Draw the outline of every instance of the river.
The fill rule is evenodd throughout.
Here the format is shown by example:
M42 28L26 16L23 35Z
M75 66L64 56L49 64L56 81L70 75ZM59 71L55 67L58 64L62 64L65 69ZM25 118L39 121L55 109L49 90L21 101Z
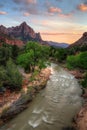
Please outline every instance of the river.
M52 76L51 74L50 79L47 83L47 85L45 89L41 91L29 105L29 108L24 111L2 127L0 130L61 130L66 127L71 126L72 122L72 119L74 116L79 110L82 104L82 99L80 96L82 91L76 79L72 75L67 72L62 68L57 65L53 64L51 65L52 69Z

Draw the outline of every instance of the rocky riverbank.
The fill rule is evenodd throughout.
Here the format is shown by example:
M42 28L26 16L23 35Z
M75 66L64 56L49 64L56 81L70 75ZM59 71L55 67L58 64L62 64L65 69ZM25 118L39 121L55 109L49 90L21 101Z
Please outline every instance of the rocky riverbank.
M9 103L10 101L10 105L6 108L5 109L2 105L3 108L0 115L0 125L2 125L9 120L13 118L19 113L21 112L29 106L28 104L32 101L36 94L37 93L42 89L45 87L51 73L51 70L48 68L44 69L40 72L40 73L35 76L34 75L34 79L32 79L31 74L25 74L23 75L24 77L23 89L17 94L19 95L18 98L10 99L11 100L7 102ZM9 95L8 97L10 97ZM5 103L4 105L6 105ZM15 95L14 96L15 98Z
M75 117L74 118L74 128L77 130L87 130L87 89L86 88L82 88L83 92L82 96L84 99L84 103L82 107ZM74 78L77 78L79 82L84 78L84 73L81 71L77 70L73 70L71 71L66 68L64 69L68 71L76 77Z
M74 119L75 123L74 125L76 129L77 130L87 130L87 89L84 89L84 94L83 92L82 96L84 99L84 103L82 107L75 117Z

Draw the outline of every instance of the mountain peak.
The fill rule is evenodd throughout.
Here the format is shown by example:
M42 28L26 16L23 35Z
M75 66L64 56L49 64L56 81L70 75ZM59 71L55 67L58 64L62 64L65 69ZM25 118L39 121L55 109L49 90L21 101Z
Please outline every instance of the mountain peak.
M87 37L87 32L84 32L83 35L83 37Z
M2 25L0 25L0 33L2 33L7 34L8 32L6 27Z
M20 24L22 26L28 26L26 22L25 21Z
M34 33L36 32L32 29L34 28L31 28L25 21L20 24L20 25L15 27L11 27L7 28L2 25L0 27L0 34L4 33L5 34L6 34L15 39L22 40L23 42L32 41L30 40L36 41L40 41L38 42L42 41L41 37L39 33Z

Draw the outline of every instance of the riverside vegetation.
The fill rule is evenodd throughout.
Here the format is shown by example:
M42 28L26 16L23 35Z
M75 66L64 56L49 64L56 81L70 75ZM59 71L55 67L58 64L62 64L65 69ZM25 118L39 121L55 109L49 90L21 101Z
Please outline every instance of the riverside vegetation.
M46 85L46 80L47 82L50 73L48 69L47 71L46 68L43 72L43 69L47 67L47 65L49 65L48 59L49 55L49 47L45 46L43 46L35 42L31 41L32 42L29 42L24 46L20 48L18 46L14 45L10 45L3 43L1 47L0 48L0 102L1 108L4 104L5 106L5 102L3 102L3 97L5 100L5 98L8 99L9 93L6 96L6 94L9 90L10 94L10 98L11 98L9 107L8 108L8 104L1 112L1 110L0 108L1 118L3 118L3 113L4 115L4 119L2 120L7 120L9 116L9 113L7 117L7 113L6 112L10 109L7 109L12 105L13 101L13 96L16 97L17 97L14 101L18 99L20 100L28 98L25 100L27 101L23 101L25 105L27 104L25 103L31 100L32 100L34 91L38 91ZM20 95L21 95L25 95L24 94L22 94L25 89L26 85L28 87L27 90L29 94L27 98L26 95L21 97L23 98L21 99L19 99ZM26 106L22 106L19 106L21 107L16 109L19 109L16 114L20 112L21 110L26 108ZM25 72L21 72L21 68L24 69ZM6 104L9 101L6 100ZM19 104L21 103L18 100ZM15 113L11 115L15 115ZM11 95L12 92L12 97ZM6 117L7 119L5 119ZM36 87L37 86L39 87ZM29 96L30 95L32 96ZM11 117L12 119L12 116Z
M55 61L61 63L62 63L69 69L76 69L80 71L84 75L82 80L80 82L85 89L87 86L87 54L86 47L78 48L72 47L74 48L67 48L65 49L52 47L40 45L40 44L33 41L30 41L24 46L20 48L15 45L10 45L3 43L1 47L0 48L0 86L1 92L7 91L5 90L8 89L13 92L14 91L20 92L20 91L22 88L22 86L24 78L21 72L20 73L20 68L24 68L25 72L25 74L31 74L30 81L33 82L35 78L41 71L41 69L46 68L50 61Z
M4 87L4 88L17 89L21 89L22 83L22 76L19 71L18 69L18 65L24 68L25 72L28 73L34 73L35 71L39 71L38 72L43 68L44 68L49 64L48 59L53 59L61 63L66 63L66 66L70 69L74 69L76 68L85 72L84 80L82 82L83 87L86 87L87 83L87 71L86 73L87 67L87 51L83 49L85 48L84 47L79 49L80 50L77 54L77 52L76 48L70 49L61 49L52 47L44 46L41 45L37 43L31 41L21 48L20 48L15 45L12 46L7 44L2 44L2 46L0 48L0 88ZM83 50L84 50L84 52L80 51Z
M48 56L48 52L49 48L44 46L39 45L38 43L31 42L27 43L24 47L20 48L19 48L15 45L12 46L7 44L2 44L2 46L0 48L0 88L8 88L12 90L20 90L22 85L22 80L23 78L20 72L19 73L18 65L24 68L25 72L30 73L34 73L35 71L39 71L43 68L45 68L48 62L47 63ZM37 68L37 69L35 68L36 66Z

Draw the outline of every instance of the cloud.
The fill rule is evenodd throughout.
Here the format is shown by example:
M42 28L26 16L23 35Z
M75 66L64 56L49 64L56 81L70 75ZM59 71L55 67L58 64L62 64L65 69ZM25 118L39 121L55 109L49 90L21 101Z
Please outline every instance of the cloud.
M13 0L14 2L18 4L18 3L21 4L19 3L30 4L34 4L38 1L34 0Z
M35 15L39 14L38 10L36 6L35 7L33 6L27 6L25 7L26 6L18 8L19 11L23 11L25 15L28 15L29 17L29 14Z
M23 14L23 15L27 17L30 16L30 13L26 12Z
M59 8L55 7L50 7L49 9L48 7L48 12L51 13L61 13L63 11Z
M77 8L79 10L83 12L87 12L87 4L86 3L82 3L78 5Z
M7 13L8 12L2 11L0 11L0 15L6 15Z
M69 18L73 16L73 15L72 11L71 13L63 14L64 13L58 14L59 17L64 18Z
M16 10L20 12L21 11L24 16L29 16L31 14L33 15L37 15L39 10L38 9L37 3L36 2L38 1L34 0L13 0L17 5L20 4L20 5L15 7L14 9L13 7L13 11L16 7Z
M68 33L53 33L45 32L40 33L43 35L79 35L81 34L76 32Z
M35 4L36 2L36 0L26 0L27 3L30 3Z

